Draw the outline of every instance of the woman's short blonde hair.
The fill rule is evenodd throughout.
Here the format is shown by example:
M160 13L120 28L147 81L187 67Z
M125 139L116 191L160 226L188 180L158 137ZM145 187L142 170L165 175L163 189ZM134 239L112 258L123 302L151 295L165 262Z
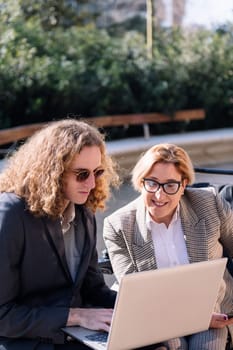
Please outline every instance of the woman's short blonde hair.
M159 144L150 148L139 160L136 164L132 172L132 183L135 189L140 192L142 184L142 180L151 170L154 164L163 162L168 163L173 163L180 174L181 174L182 178L187 180L187 184L192 184L194 181L194 169L190 157L184 149L173 144Z
M78 153L86 146L98 146L101 152L101 165L105 171L102 177L96 180L96 186L91 192L85 205L95 212L97 208L104 209L106 200L108 199L110 192L110 185L118 185L118 176L115 170L115 165L112 160L106 153L106 148L104 139L104 135L99 132L98 129L82 121L74 119L59 120L61 121L52 122L29 138L7 161L7 166L0 176L0 192L13 192L17 195L25 199L31 212L39 216L47 215L53 217L58 217L62 212L64 208L64 199L62 185L62 180L64 172L68 169L73 157Z

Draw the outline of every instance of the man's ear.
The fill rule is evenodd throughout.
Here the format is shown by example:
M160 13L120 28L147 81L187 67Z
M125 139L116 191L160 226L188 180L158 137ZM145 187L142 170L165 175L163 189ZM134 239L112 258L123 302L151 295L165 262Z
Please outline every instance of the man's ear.
M185 189L188 183L188 181L185 177L185 179L183 179L182 184L184 188Z

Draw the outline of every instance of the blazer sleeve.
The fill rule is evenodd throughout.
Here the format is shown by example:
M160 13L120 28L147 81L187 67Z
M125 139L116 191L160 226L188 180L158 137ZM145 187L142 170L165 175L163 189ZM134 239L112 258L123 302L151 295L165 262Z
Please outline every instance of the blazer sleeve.
M220 239L222 246L223 244L224 251L228 256L229 257L233 258L233 211L230 205L223 197L218 194L216 196L216 206L217 210L220 220L221 223L220 228Z
M60 329L66 322L69 310L66 306L53 304L38 306L34 305L30 307L28 304L20 302L21 288L23 277L21 274L20 264L26 248L27 242L25 242L23 217L25 209L21 201L10 195L2 194L0 197L0 336L12 338L19 338L23 337L28 338L46 339L51 342L60 343L64 342L64 336ZM30 269L30 261L28 261L28 269Z
M118 282L120 282L121 278L126 274L132 273L137 271L132 255L131 240L133 233L135 219L135 215L128 212L124 211L117 212L104 219L103 233L103 237L109 256L114 274ZM130 238L125 236L129 234Z

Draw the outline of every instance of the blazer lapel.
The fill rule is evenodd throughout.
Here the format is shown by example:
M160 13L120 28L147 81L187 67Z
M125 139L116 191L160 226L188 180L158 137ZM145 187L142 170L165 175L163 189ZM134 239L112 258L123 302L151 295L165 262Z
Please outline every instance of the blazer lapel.
M142 197L140 197L137 208L136 213L135 227L133 229L134 232L131 233L131 237L133 237L132 247L133 251L133 256L135 257L134 261L138 271L141 271L151 269L157 269L154 251L154 247L152 238L151 233L148 229L146 223L146 209Z
M186 245L190 263L197 262L205 260L208 260L208 244L206 231L205 224L205 219L199 219L196 215L191 206L186 203L186 199L183 197L180 202L180 208L181 222L184 233L184 237L186 242Z
M82 280L86 272L87 265L87 261L89 261L92 250L90 249L91 243L92 238L91 237L90 232L93 232L93 224L85 214L84 210L82 206L79 206L78 209L76 207L76 218L78 222L78 232L76 232L77 235L82 234L84 238L84 242L83 247L82 254L75 280L76 287L80 280Z
M52 220L48 218L44 218L43 221L45 228L46 235L51 247L55 252L57 256L58 260L59 263L63 270L66 277L67 278L71 281L72 281L72 279L67 262L65 253L65 249L63 236L60 223L59 220Z

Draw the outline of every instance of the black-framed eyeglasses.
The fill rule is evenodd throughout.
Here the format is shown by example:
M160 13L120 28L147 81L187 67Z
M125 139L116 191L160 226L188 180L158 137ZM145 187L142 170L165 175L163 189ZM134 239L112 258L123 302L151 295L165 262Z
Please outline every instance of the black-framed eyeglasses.
M172 181L165 183L160 183L152 179L147 178L143 178L142 180L144 187L147 192L154 193L158 191L161 186L163 190L166 194L172 195L177 193L180 187L182 182L180 181Z
M76 170L71 170L71 171L76 177L76 181L78 182L82 182L86 181L89 177L92 172L94 176L96 180L97 179L103 175L104 171L104 169L95 169L93 172L87 169L78 169Z

